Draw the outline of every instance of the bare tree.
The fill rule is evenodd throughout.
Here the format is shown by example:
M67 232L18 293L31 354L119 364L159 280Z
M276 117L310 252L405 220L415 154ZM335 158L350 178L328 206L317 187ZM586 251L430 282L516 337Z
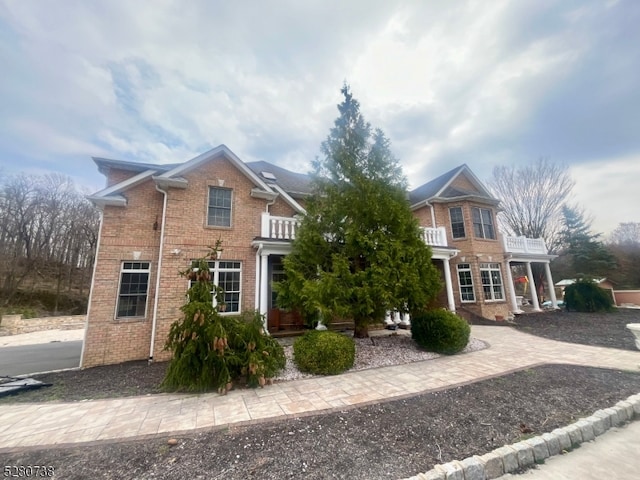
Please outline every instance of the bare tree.
M70 178L57 174L41 176L21 175L1 178L0 184L0 304L8 305L21 287L28 285L33 289L36 285L56 291L55 310L64 283L70 291L74 286L83 292L88 273L93 263L98 231L98 212L76 189Z
M575 183L571 178L566 166L556 164L545 158L540 158L533 164L520 167L510 166L495 167L488 186L501 201L501 211L498 217L503 230L512 235L544 239L549 250L554 253L560 245L560 232L562 228L562 209L566 204Z
M640 246L640 222L623 222L618 225L611 234L609 238L609 243L619 245Z

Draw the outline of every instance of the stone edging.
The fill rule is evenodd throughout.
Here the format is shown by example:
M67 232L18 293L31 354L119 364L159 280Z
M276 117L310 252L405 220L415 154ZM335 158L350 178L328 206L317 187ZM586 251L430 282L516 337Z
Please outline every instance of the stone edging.
M619 402L613 407L596 411L589 417L580 419L572 424L514 444L498 448L484 455L469 457L461 461L454 461L439 465L428 471L404 480L487 480L499 478L505 474L515 472L542 463L548 458L570 450L585 442L590 441L608 430L640 417L640 393Z

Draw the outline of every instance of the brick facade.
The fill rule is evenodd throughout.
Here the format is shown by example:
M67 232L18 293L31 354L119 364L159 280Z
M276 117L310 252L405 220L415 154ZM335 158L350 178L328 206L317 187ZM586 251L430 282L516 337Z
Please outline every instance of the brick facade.
M222 260L241 262L241 311L258 309L256 302L256 249L252 243L261 236L261 219L264 211L274 216L291 217L297 212L282 196L259 198L252 196L257 181L222 154L196 165L190 170L180 171L180 181L186 181L186 188L174 185L162 187L167 193L163 227L163 193L156 188L157 179L151 176L135 186L123 187L118 196L126 198L126 205L106 203L102 206L103 216L101 233L88 315L88 324L82 366L86 367L148 358L150 354L156 285L159 285L153 360L166 360L171 355L163 349L171 323L180 318L189 282L177 273L208 252L207 246L215 244L219 238L222 242ZM460 252L449 260L455 309L462 308L487 318L508 314L509 288L501 236L497 233L495 199L489 198L486 202L472 195L465 199L440 200L431 202L432 206L417 208L414 213L421 226L446 228L448 245ZM116 318L122 264L134 261L150 262L150 269L145 316ZM208 198L210 186L231 190L231 227L215 227L207 225ZM480 263L496 263L500 265L504 299L487 302L483 296ZM496 239L475 238L473 230L472 207L491 209ZM458 282L457 266L460 262L470 264L476 301L462 304ZM453 239L449 211L451 207L462 207L465 230L465 237ZM106 168L107 186L117 185L139 173L125 169ZM451 181L450 186L466 192L477 192L476 184L461 173ZM447 306L447 293L443 289L436 302L441 305ZM164 227L163 253L160 259L160 238ZM443 261L434 260L443 275ZM160 260L161 267L159 282L157 277Z

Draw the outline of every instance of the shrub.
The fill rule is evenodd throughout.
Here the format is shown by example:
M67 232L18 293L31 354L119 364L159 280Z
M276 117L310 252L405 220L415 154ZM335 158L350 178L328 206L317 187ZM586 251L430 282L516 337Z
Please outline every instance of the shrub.
M465 348L469 340L470 332L470 327L466 321L453 313L443 309L440 309L417 313L411 318L411 329L412 337L417 344L426 350L449 355L457 353Z
M212 285L206 259L201 259L194 266L180 273L194 282L188 291L187 302L182 308L183 318L173 323L170 329L165 348L174 352L162 384L166 390L183 391L203 391L215 389L225 394L232 386L234 382L243 378L250 387L262 386L280 370L284 368L286 360L282 346L273 338L264 333L263 318L258 312L247 313L240 317L221 316L212 304L211 291L215 290L219 304L222 304L222 294Z
M319 331L313 330L307 332L301 337L295 341L293 346L295 363L301 371L315 374L328 375L334 375L339 374L352 367L354 363L355 355L355 343L353 339L339 333L330 331Z
M596 312L611 311L613 308L613 301L609 294L603 289L599 287L596 283L590 280L580 279L575 283L566 287L564 302L567 310L572 310L580 312Z

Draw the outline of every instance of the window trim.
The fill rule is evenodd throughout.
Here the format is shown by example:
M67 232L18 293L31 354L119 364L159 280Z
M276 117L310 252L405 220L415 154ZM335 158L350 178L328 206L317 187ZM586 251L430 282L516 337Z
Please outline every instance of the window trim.
M460 299L461 303L475 303L476 301L475 288L473 278L473 272L470 263L457 263L458 283ZM469 272L469 279L472 283L469 285L464 285L465 288L471 288L471 294L473 298L472 300L465 300L463 294L463 289L461 273Z
M208 184L207 189L205 219L205 225L207 228L228 229L232 228L233 224L233 206L234 200L233 189L216 185ZM229 225L217 225L209 223L210 215L210 209L222 209L227 210L227 207L212 206L210 205L211 197L211 193L215 190L219 190L228 191L230 195L230 207L228 208L229 214Z
M480 276L484 301L488 303L499 302L504 302L506 299L505 295L504 282L501 269L501 263L489 262L487 263L480 263ZM500 281L499 285L494 285L492 272L497 272L499 275ZM482 272L489 272L489 283L485 284L482 277ZM495 298L495 288L498 286L500 287L501 298ZM485 287L487 286L490 288L491 298L486 298Z
M208 260L209 270L212 275L211 280L214 286L218 286L220 274L222 272L239 272L239 278L238 282L239 286L239 291L224 292L225 296L228 293L238 293L238 311L218 311L218 314L223 315L239 315L242 311L242 302L243 286L242 281L243 277L242 270L242 261L236 260L216 259L218 260ZM239 263L239 268L220 268L220 262L225 263ZM214 294L214 290L211 291L212 299L213 308L217 307L217 301ZM187 288L191 288L191 281L188 281ZM192 266L195 262L197 265L197 260L192 260ZM198 271L198 268L194 268L194 271Z
M114 316L114 320L123 321L138 319L146 319L147 317L149 304L149 290L151 278L151 261L129 260L121 260L117 295ZM145 300L144 315L119 315L121 298L126 297L141 296L141 294L123 294L122 289L124 274L127 273L146 273L147 275L146 289L144 294ZM147 268L125 268L128 263L132 265L136 264L146 264Z
M449 218L450 222L452 239L457 240L466 239L466 228L464 218L464 211L462 206L457 206L449 207ZM459 209L460 211L461 221L456 223L460 223L462 227L463 235L461 236L455 236L454 231L454 224L452 216L452 210Z
M488 208L476 207L472 207L472 221L474 237L476 238L490 240L496 240L497 238L494 217L492 209ZM483 212L488 212L490 221L492 223L485 223L484 221ZM486 231L487 227L491 227L492 236L488 236ZM477 211L479 216L480 222L476 222L475 217L475 212ZM480 227L481 236L476 233L476 226Z

